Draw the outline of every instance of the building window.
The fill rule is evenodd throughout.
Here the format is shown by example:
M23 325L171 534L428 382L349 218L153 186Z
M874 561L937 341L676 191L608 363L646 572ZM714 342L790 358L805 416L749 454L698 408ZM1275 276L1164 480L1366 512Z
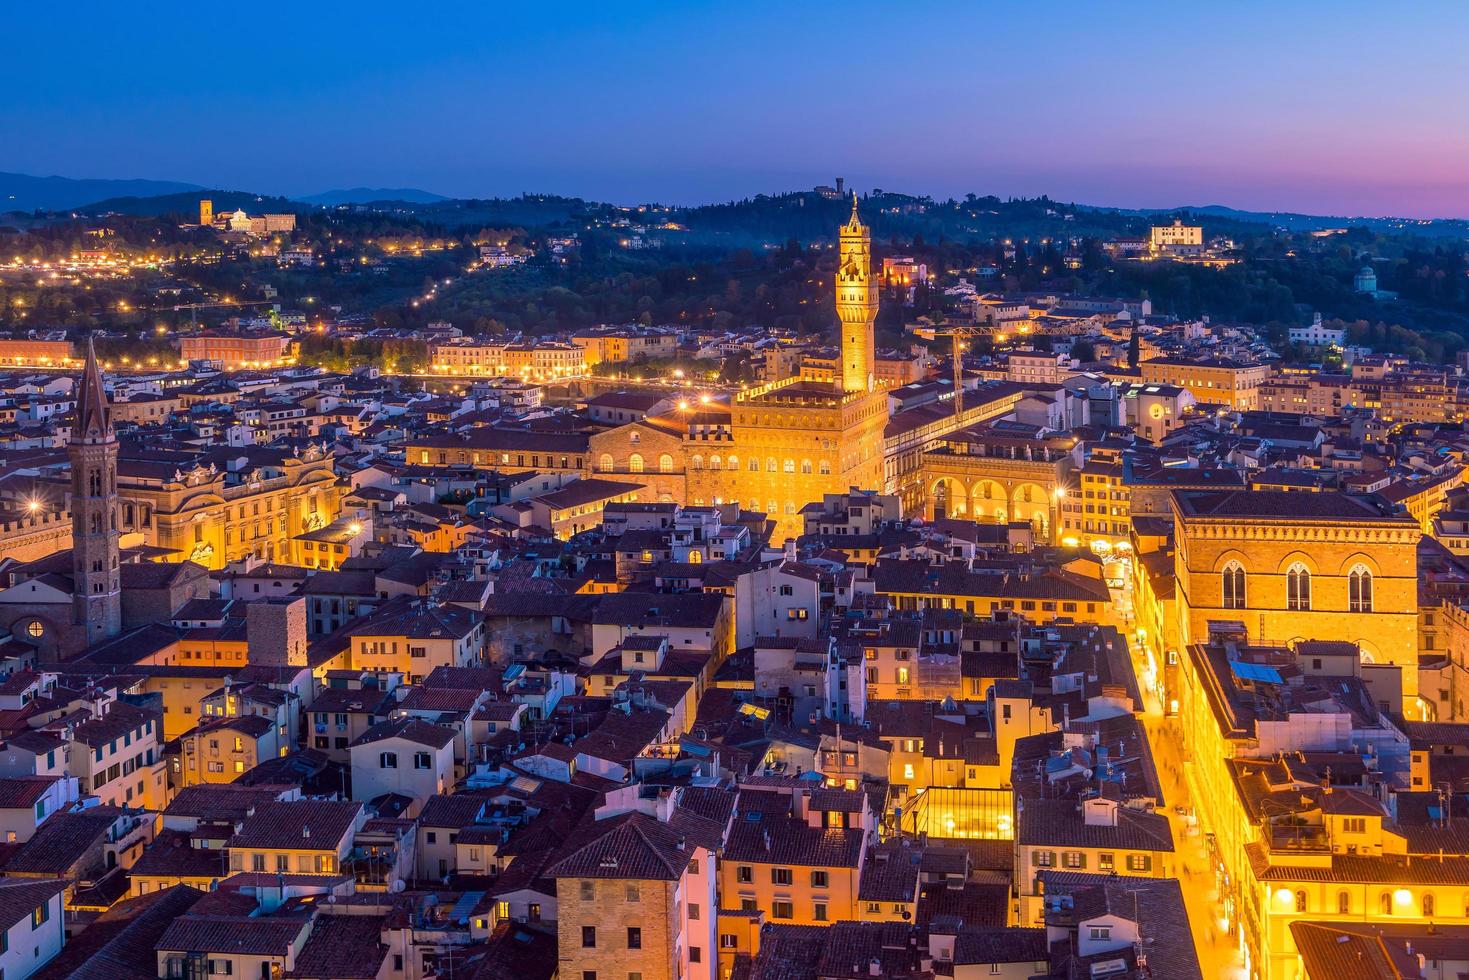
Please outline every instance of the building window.
M590 901L594 900L594 886L592 882L583 880L580 884L580 897L582 901Z
M1338 913L1345 915L1350 913L1351 902L1350 901L1350 893L1346 891L1341 891L1338 896Z
M627 949L641 949L642 947L640 927L627 927Z
M813 904L813 920L819 922L827 921L827 904L823 902L817 902Z
M1308 899L1307 894L1304 890L1298 890L1295 894L1295 910L1299 913L1305 913L1307 910Z
M777 919L789 919L793 918L792 902L788 901L774 901L772 904L772 918Z
M1094 926L1089 928L1089 939L1093 941L1099 941L1103 942L1110 941L1110 927L1100 926Z
M826 888L829 884L829 879L828 872L824 870L813 870L811 873L811 886L815 888Z
M1063 865L1066 869L1079 870L1086 868L1086 855L1080 851L1067 851L1062 853Z
M674 464L673 457L669 454L665 453L660 455L659 460L659 471L666 474L674 472Z
M1373 580L1371 572L1365 566L1358 564L1352 568L1348 575L1349 595L1349 611L1354 612L1360 612L1369 613L1373 611Z
M1127 867L1129 871L1144 873L1150 872L1151 868L1151 856L1146 854L1134 854L1127 857Z
M1246 582L1244 569L1238 561L1231 561L1225 567L1223 573L1223 608L1232 609L1243 609L1246 605Z
M611 472L614 468L614 460L611 454L600 454L599 463L599 469L603 472Z
M772 868L771 875L772 883L778 885L791 885L793 881L793 876L791 868L778 868Z
M384 752L380 754L380 769L397 768L397 757L396 753L390 752Z
M32 915L32 929L38 928L49 920L50 916L49 905L49 901L43 903L35 908Z
M1431 894L1423 894L1421 901L1422 916L1426 918L1432 918L1436 912L1436 906L1435 897Z
M581 931L582 933L582 940L581 944L583 948L596 948L596 926L583 926Z
M644 468L643 458L640 454L634 453L629 457L629 471L633 473L639 473L643 472Z
M1384 892L1380 897L1380 913L1385 916L1392 914L1392 896L1390 892Z
M736 869L737 883L753 883L753 870L751 866L739 865Z
M1303 564L1297 562L1290 567L1287 572L1287 609L1295 611L1308 611L1311 607L1311 590L1310 573Z

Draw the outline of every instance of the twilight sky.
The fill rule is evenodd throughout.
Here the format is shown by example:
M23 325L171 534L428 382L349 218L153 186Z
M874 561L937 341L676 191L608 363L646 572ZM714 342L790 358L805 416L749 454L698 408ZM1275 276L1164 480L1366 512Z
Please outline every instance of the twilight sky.
M421 3L311 0L295 3L7 3L0 83L0 170L79 177L148 177L289 195L354 186L416 187L461 197L548 191L621 202L695 203L813 186L843 174L852 186L935 194L1039 195L1102 205L1153 207L1208 204L1321 213L1469 217L1469 8L1454 0L1396 5L1354 2L989 2L651 2Z

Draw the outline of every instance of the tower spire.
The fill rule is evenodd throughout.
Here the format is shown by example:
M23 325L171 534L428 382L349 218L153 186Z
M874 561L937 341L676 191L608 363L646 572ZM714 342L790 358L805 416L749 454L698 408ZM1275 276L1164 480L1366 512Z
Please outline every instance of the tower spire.
M86 362L76 405L76 417L68 450L71 472L71 497L73 598L73 618L78 650L121 632L119 556L119 532L116 525L118 444L111 422L101 370L92 340L89 336Z
M851 193L852 207L851 213L846 227L850 229L859 229L864 227L859 214L858 203L858 196L855 190Z
M87 355L76 406L76 418L73 428L73 437L80 439L106 439L112 435L109 410L101 370L96 356L93 338L89 335L87 343Z

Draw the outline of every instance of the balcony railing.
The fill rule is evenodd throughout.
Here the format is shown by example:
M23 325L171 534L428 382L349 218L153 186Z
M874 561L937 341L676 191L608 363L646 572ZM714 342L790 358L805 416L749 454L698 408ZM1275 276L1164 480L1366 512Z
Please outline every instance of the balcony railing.
M1281 851L1327 851L1330 847L1329 838L1324 827L1312 825L1277 824L1269 827L1269 845L1272 850Z

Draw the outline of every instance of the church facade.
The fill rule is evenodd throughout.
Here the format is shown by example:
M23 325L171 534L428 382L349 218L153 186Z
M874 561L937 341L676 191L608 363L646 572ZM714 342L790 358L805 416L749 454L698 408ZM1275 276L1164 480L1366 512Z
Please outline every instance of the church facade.
M838 381L796 376L739 393L728 408L698 404L592 435L587 459L590 475L640 484L639 497L646 501L666 500L694 506L739 502L745 509L765 512L776 525L773 542L801 533L801 508L828 493L883 488L884 431L889 415L887 392L876 382L874 324L878 309L878 282L872 266L870 229L861 222L854 195L851 219L840 229L839 264L834 284L841 339L841 368Z
M118 447L99 364L90 341L68 448L70 476L71 547L8 569L8 587L0 589L0 628L34 651L38 663L53 663L69 659L134 627L166 620L191 599L210 595L210 582L206 568L190 561L160 563L125 560L120 546L118 474Z

